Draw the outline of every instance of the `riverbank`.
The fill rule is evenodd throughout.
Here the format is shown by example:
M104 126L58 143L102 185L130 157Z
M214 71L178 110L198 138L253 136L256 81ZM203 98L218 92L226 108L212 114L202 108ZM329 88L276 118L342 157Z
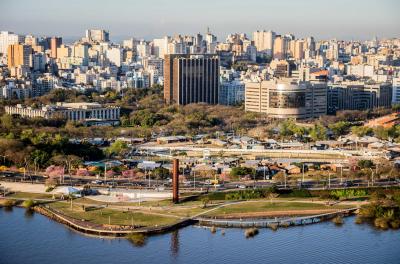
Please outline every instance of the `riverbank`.
M238 200L203 200L210 195L206 194L200 199L184 201L176 205L169 200L151 201L141 203L132 203L122 202L107 204L85 198L80 198L69 200L60 200L46 199L34 209L39 213L81 232L94 235L105 236L126 236L133 233L148 235L168 232L189 225L195 224L225 227L240 227L244 228L256 226L263 227L280 226L284 227L309 224L329 220L337 216L341 217L352 214L362 205L366 205L367 201L354 201L318 199L314 197L302 198L281 198ZM23 200L32 197L42 198L36 194L22 193L15 193L9 197L16 200Z
M233 228L217 228L216 233L212 234L209 228L193 225L164 234L147 237L144 244L138 245L125 238L101 237L84 234L50 220L46 217L36 213L32 214L21 208L14 208L10 210L0 209L0 226L2 243L0 243L0 263L10 263L29 264L33 263L50 264L56 263L60 264L75 263L98 264L115 263L128 264L132 263L199 264L210 263L233 264L246 262L257 264L262 264L267 260L272 263L306 263L315 264L319 263L334 264L339 262L367 264L374 263L389 264L398 262L400 246L400 237L398 231L391 230L379 231L369 224L357 225L353 216L344 218L344 224L339 227L330 221L292 228L281 228L277 232L267 228L259 229L259 234L253 238L246 238L243 229Z

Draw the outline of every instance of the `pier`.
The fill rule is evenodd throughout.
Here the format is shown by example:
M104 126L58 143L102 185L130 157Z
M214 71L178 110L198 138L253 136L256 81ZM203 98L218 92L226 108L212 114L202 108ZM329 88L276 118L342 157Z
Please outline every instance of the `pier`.
M241 220L239 219L235 220L217 219L205 218L199 217L194 219L201 225L210 226L226 227L239 228L246 228L253 227L266 228L270 227L274 225L280 227L284 227L304 225L316 223L329 220L337 216L346 216L354 213L358 208L349 208L351 209L338 210L334 212L308 216L298 217L293 217L281 219L263 219Z

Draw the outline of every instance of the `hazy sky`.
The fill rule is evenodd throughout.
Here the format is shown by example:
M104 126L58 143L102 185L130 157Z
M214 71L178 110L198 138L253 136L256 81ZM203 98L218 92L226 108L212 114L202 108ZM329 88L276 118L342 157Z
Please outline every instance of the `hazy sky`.
M205 31L208 25L217 36L225 38L228 33L241 32L250 33L259 29L271 29L279 33L293 33L297 37L312 35L319 39L325 38L352 39L370 39L375 36L382 37L400 37L400 0L0 0L0 29L12 31L19 33L30 33L40 35L83 36L86 28L104 28L109 30L112 39L123 36L131 36L148 39L165 35L184 34L192 34Z

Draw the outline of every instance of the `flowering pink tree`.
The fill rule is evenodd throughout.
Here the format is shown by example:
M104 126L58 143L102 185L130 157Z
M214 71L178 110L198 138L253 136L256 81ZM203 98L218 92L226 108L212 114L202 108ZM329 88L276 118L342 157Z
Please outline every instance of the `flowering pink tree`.
M79 176L90 176L90 172L85 168L80 168L76 171L76 175Z
M131 170L126 170L122 171L122 177L127 178L132 178L132 179L136 177L136 172L134 170L130 169Z
M52 177L60 177L64 175L64 167L60 166L56 166L52 165L48 167L47 167L45 172L47 176Z
M51 165L52 166L47 167L45 171L45 173L49 178L50 179L46 180L46 185L56 185L57 180L58 176L60 178L60 182L62 181L61 179L64 175L64 167Z
M116 173L112 170L107 170L106 175L108 177L112 177L116 175Z

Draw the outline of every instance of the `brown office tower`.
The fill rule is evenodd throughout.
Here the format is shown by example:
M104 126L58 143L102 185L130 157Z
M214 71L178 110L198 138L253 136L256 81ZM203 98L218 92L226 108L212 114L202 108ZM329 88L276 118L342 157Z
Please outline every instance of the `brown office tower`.
M52 37L50 43L51 57L53 58L57 58L57 48L59 48L61 46L62 42L62 38L60 37Z
M173 162L173 176L172 180L173 194L173 201L174 203L178 203L179 201L179 161L178 159L174 159Z
M219 76L219 59L218 55L212 54L170 54L165 56L164 69L164 98L166 103L184 105L192 103L197 103L218 104Z

